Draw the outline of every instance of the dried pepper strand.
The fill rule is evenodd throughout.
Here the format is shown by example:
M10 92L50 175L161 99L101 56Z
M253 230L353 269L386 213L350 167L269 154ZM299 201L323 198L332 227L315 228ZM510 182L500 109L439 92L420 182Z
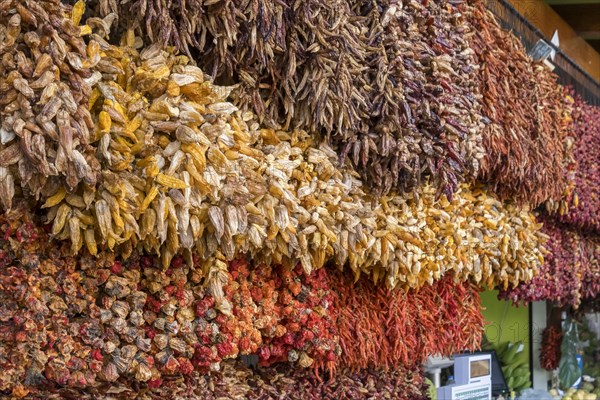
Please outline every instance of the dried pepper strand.
M557 326L550 326L545 328L542 334L542 342L540 350L540 366L547 370L552 371L558 368L561 355L562 332Z
M350 279L339 274L331 280L334 291L338 292L339 302L335 308L338 315L338 326L342 351L341 364L353 369L372 368L393 369L401 365L408 366L419 366L428 356L436 354L448 355L468 349L473 350L478 348L482 337L484 324L478 291L468 284L455 284L449 276L432 285L406 293L399 291L390 291L374 286L369 282L360 281L353 286Z
M482 114L490 121L482 135L485 156L481 161L479 179L490 184L500 197L536 206L550 199L559 201L569 186L567 167L572 161L572 139L569 135L570 107L563 90L556 82L556 77L542 64L533 62L526 53L520 41L513 34L502 29L493 14L486 9L485 1L471 1L469 22L476 30L471 43L481 65L481 72L477 75L483 100Z
M475 76L477 69L474 55L465 37L471 33L462 15L463 5L451 1L407 2L403 7L394 1L288 1L266 1L254 4L231 0L209 5L194 1L179 5L168 5L156 0L142 0L118 4L105 0L100 0L95 8L102 16L114 11L120 17L119 22L123 28L136 28L154 43L171 44L188 54L195 54L200 67L220 82L240 84L234 95L236 106L256 113L261 122L275 129L305 129L325 136L334 144L342 159L349 158L366 182L381 194L394 188L410 190L418 186L422 178L430 177L433 185L450 197L460 183L476 174L481 155L481 121Z
M37 199L63 186L73 188L81 182L92 186L96 184L100 167L92 145L94 124L87 106L91 88L90 81L95 80L91 68L101 69L99 44L92 40L86 44L82 37L90 31L90 26L79 26L80 14L76 8L73 12L58 0L13 0L2 2L0 9L0 29L4 44L0 48L0 121L0 205L5 209L11 209L13 197L22 191Z
M549 252L538 275L528 283L523 283L515 288L500 291L500 297L518 302L524 302L546 300L555 302L561 305L570 305L577 309L582 300L596 298L600 292L600 242L597 236L575 231L568 226L555 221L551 218L545 216L543 230L550 238L547 244Z
M572 207L559 209L557 213L553 213L557 219L575 228L596 233L600 232L600 171L598 161L600 157L600 107L585 103L580 96L571 91L574 101L572 115L573 123L571 128L574 139L574 157L577 163L576 168L572 168L571 172L574 176L576 191L570 194L568 200L572 203Z
M309 371L286 368L282 366L266 369L251 370L240 363L225 362L222 371L204 375L196 372L185 379L177 378L165 379L159 388L146 384L133 385L128 382L116 382L109 385L100 385L85 389L61 388L32 391L27 398L32 400L73 398L82 399L92 399L118 396L119 400L139 399L158 400L166 398L200 398L208 400L230 399L249 400L273 400L283 398L297 400L326 400L369 398L391 398L401 400L426 400L427 387L423 380L423 373L419 370L402 368L392 371L366 370L355 372L345 370L326 382L320 381Z

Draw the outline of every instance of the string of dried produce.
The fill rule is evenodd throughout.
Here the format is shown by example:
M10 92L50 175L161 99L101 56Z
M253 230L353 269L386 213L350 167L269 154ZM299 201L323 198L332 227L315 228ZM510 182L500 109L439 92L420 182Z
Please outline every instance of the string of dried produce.
M185 379L176 377L166 380L161 387L156 388L146 384L132 384L128 382L117 382L109 384L101 384L84 390L71 388L61 388L42 390L32 390L27 398L33 400L74 398L81 399L116 398L123 400L158 400L167 398L216 400L223 399L246 400L274 400L283 398L297 400L329 400L367 398L409 400L426 400L427 387L423 382L423 376L421 371L402 368L386 372L375 370L368 370L353 372L347 370L341 371L334 377L326 382L322 382L310 372L299 369L291 369L279 366L273 368L253 370L239 363L225 362L221 371L212 372L208 375L194 373Z
M566 168L572 161L571 151L572 139L569 135L569 103L562 88L556 82L556 77L542 64L532 62L519 40L510 32L503 30L491 12L487 10L484 1L475 0L469 14L469 23L476 31L471 43L482 67L477 76L483 98L482 113L490 121L482 133L485 157L481 160L479 179L488 182L502 199L510 199L536 206L549 199L560 200L569 184Z
M83 11L81 7L74 9L72 14L68 13L69 9L58 0L11 0L2 2L0 9L0 35L3 39L0 49L0 205L5 209L11 209L13 196L22 190L37 198L42 197L59 186L74 188L81 182L87 185L95 186L100 168L92 145L94 124L87 108L91 88L89 83L97 79L90 69L103 70L98 43L91 41L86 45L81 36L90 32L90 26L78 26Z
M573 169L576 193L572 193L569 200L573 203L574 207L561 210L556 217L561 221L575 228L598 233L600 229L600 168L598 164L600 157L600 107L595 106L585 103L580 96L572 92L574 98L574 102L572 114L573 122L571 129L574 140L574 156L578 167Z
M582 245L583 256L586 261L583 277L581 294L582 301L596 299L600 294L600 238L594 235L585 235Z
M365 181L382 194L394 187L407 191L419 185L422 175L430 176L434 185L450 197L460 183L478 172L478 159L482 156L479 106L476 83L477 63L466 39L471 30L465 23L462 13L464 5L453 1L409 1L404 4L393 1L269 1L256 3L228 0L209 4L196 1L169 4L156 0L141 0L119 3L101 0L95 8L100 15L117 14L122 27L134 27L153 42L171 44L188 54L194 54L199 66L221 82L239 84L233 95L237 107L257 113L261 123L276 129L304 129L314 133L321 133L333 143L342 159L350 159Z
M542 334L542 344L540 350L540 366L548 371L552 371L558 368L561 355L562 331L557 326L550 326L545 328Z
M374 286L371 282L361 280L354 285L348 278L339 274L331 279L332 289L337 292L339 300L336 306L340 345L342 349L341 365L356 369L371 368L381 368L393 370L400 366L419 366L431 355L449 355L467 350L479 349L484 329L484 321L481 311L481 301L478 291L468 283L454 283L450 275L432 285L424 287L417 291L389 291L384 288Z
M0 257L0 367L4 372L0 378L0 392L20 391L26 386L86 388L122 378L132 382L145 382L157 388L166 377L187 377L194 371L218 371L222 361L243 354L256 354L260 365L266 366L280 362L291 363L301 368L329 369L332 373L339 354L333 308L335 303L324 268L307 277L300 266L293 270L262 265L250 271L247 263L240 261L232 262L231 273L208 278L222 281L222 293L216 293L217 285L207 289L201 283L201 269L187 267L181 258L175 258L168 269L160 268L155 258L133 254L126 263L105 252L96 258L87 256L76 258L68 256L68 248L50 243L46 231L36 226L28 214L13 212L2 217L0 232L3 238Z
M570 305L577 309L582 300L595 298L600 292L600 242L597 236L571 230L568 226L558 223L550 218L545 218L543 230L550 238L546 245L549 252L542 267L537 276L527 283L522 283L515 288L506 290L500 292L500 297L518 302L540 301L545 300L555 302L560 305Z
M531 213L502 203L478 189L471 191L465 186L450 202L429 186L420 187L413 195L389 195L376 200L364 192L352 169L337 169L337 155L325 144L316 146L306 133L259 130L249 113L240 114L226 99L230 89L212 85L198 68L188 65L186 56L176 56L154 44L138 54L139 40L130 33L121 47L112 46L97 35L91 35L103 52L102 64L112 72L95 83L89 102L96 125L95 136L102 173L97 187L82 184L72 192L58 186L43 205L55 239L69 239L74 254L85 248L94 256L100 248L117 249L125 258L136 248L160 254L165 268L176 254L183 252L188 265L192 265L191 253L196 253L207 271L220 271L218 260L233 260L237 255L249 253L254 261L293 267L299 260L308 274L333 258L340 267L346 264L357 274L368 273L376 282L385 278L387 286L419 287L452 271L457 278L506 287L531 278L541 262L544 238Z

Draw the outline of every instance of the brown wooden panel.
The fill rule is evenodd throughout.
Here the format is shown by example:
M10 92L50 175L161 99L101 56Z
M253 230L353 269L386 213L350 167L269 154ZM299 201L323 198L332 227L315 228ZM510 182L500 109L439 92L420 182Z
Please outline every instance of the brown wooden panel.
M598 52L600 52L600 40L592 39L594 40L588 40L588 43Z
M588 4L595 4L600 3L600 0L545 0L546 4L548 4L552 6L555 5L569 5Z
M552 8L579 34L590 32L600 32L600 3L594 4L559 5L553 5Z
M526 18L550 39L555 29L559 29L560 47L564 53L576 62L582 68L593 77L596 81L600 82L600 54L593 48L570 27L549 5L545 4L543 0L509 0L510 3Z

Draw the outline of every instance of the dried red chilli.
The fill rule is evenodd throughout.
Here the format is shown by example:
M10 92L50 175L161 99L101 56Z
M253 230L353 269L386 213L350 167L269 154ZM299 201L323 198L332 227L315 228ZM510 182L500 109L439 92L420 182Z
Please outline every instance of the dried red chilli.
M478 348L482 337L484 322L481 312L480 298L477 290L468 284L456 284L449 275L430 286L426 286L417 291L390 291L374 286L371 282L360 281L353 285L351 280L339 274L330 280L340 300L335 308L342 352L339 364L352 368L376 368L393 369L400 365L418 365L431 355L435 354L448 355L468 349L473 350Z
M558 368L561 355L562 332L557 326L547 326L542 333L542 342L540 350L540 366L545 369L551 371Z
M583 276L582 289L582 301L590 300L591 301L600 296L600 239L596 236L587 236L587 240L582 241L582 248L583 256L587 261Z
M134 26L153 42L173 44L181 50L195 55L200 67L220 82L240 84L233 100L243 109L255 111L261 122L271 127L300 128L324 135L335 145L342 159L347 157L377 191L387 193L391 188L412 189L419 185L422 176L431 176L434 184L450 197L460 182L470 178L477 172L481 149L479 104L475 77L477 70L474 54L466 40L471 30L465 23L462 13L464 5L453 1L410 1L403 4L388 0L370 1L269 1L253 3L230 0L208 5L197 1L165 4L157 0L139 0L117 4L107 0L98 0L95 9L101 16L113 11L119 15L121 27Z
M564 91L556 82L556 77L542 64L533 62L526 53L520 41L510 32L503 30L491 12L487 10L484 1L473 0L469 21L476 31L471 43L481 66L480 72L477 76L483 98L482 114L490 121L482 134L485 157L481 160L479 179L490 184L503 199L511 199L536 206L549 199L560 200L569 184L566 169L571 162L571 140L568 136L569 108Z
M569 226L554 221L547 217L543 219L544 224L543 231L550 238L546 245L549 253L545 258L544 264L537 275L529 283L522 283L514 289L501 290L499 296L517 302L539 301L544 300L556 302L560 305L570 305L577 308L583 300L596 298L600 293L600 240L596 235L588 234L572 230Z
M574 205L568 209L556 214L556 218L565 223L578 229L600 233L600 167L598 161L600 157L600 107L588 104L578 95L571 91L574 98L574 102L572 114L573 123L571 127L571 134L574 138L574 155L577 165L573 170L576 192L572 194L570 200Z

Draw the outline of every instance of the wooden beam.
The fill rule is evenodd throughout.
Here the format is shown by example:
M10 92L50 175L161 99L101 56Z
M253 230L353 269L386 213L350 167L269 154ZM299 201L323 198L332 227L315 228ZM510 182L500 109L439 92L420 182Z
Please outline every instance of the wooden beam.
M561 50L598 82L600 82L600 54L578 35L576 31L572 28L547 4L542 0L509 0L513 7L535 26L550 40L555 30L559 30L560 46Z
M546 3L552 6L555 5L570 5L589 4L599 4L600 0L545 0Z
M589 42L595 40L600 40L600 31L592 31L588 32L578 32L579 35L587 41Z
M555 5L551 7L577 32L593 32L600 31L600 2L595 4L562 5Z
M600 39L598 40L588 40L588 42L596 51L600 52Z

